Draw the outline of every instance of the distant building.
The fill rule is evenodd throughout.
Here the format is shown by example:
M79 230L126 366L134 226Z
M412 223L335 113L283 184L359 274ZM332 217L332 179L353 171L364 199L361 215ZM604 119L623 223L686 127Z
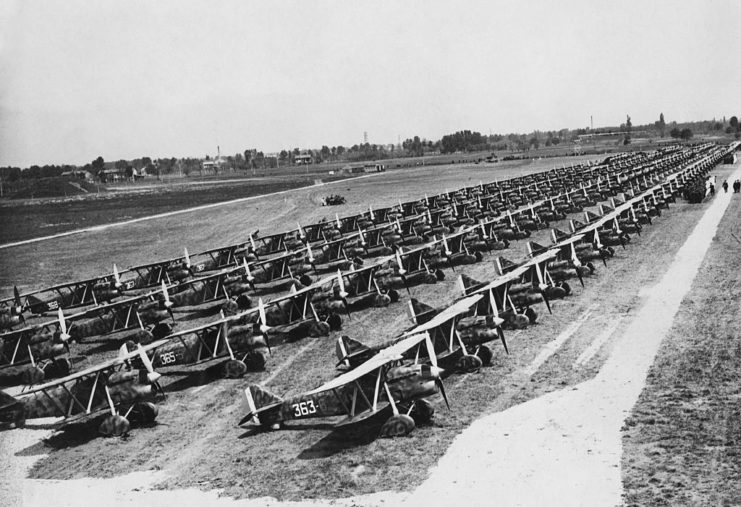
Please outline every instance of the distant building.
M308 154L303 154L295 155L294 158L294 163L297 165L306 165L313 164L314 160L312 154L306 153Z

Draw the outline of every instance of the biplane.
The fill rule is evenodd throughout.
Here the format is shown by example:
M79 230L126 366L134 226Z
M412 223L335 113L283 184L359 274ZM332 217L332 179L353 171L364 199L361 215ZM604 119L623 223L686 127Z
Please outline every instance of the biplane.
M415 325L403 333L397 338L374 347L367 346L346 336L341 336L336 343L336 354L340 365L350 368L354 368L374 355L409 336L424 333L429 333L436 358L435 362L447 371L473 372L479 370L481 366L490 364L493 353L485 343L499 339L508 354L508 349L501 326L504 320L494 315L478 316L477 307L482 295L474 295L458 301L444 309L435 309L413 299L409 303L410 313ZM418 362L422 359L428 362L432 360L422 351L408 351L402 355L408 360Z
M15 396L0 391L0 422L22 428L28 419L53 417L62 419L57 423L61 429L76 423L104 417L98 429L101 434L108 436L121 436L129 431L131 422L150 423L155 420L158 410L154 402L158 395L165 396L158 382L159 374L155 371L145 352L160 346L163 342L155 342L146 346L138 346L134 351L120 350L118 357L60 379L33 387ZM138 359L144 368L140 370L132 365Z
M429 421L434 411L432 406L424 399L440 392L447 401L441 378L442 370L435 364L431 341L426 333L411 336L380 352L353 370L343 374L315 389L287 399L280 398L259 385L252 385L245 389L247 414L238 422L241 426L253 421L263 428L278 429L288 421L344 416L334 427L340 428L386 418L379 434L384 437L406 436L420 423ZM413 348L421 348L424 342L434 364L405 364L403 354Z

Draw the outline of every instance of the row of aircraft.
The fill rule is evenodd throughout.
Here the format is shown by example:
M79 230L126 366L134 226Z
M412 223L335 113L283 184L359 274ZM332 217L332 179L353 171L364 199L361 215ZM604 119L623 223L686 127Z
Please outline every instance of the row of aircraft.
M165 321L175 321L172 309L178 307L178 287L161 282L159 291L123 299L67 316L57 307L58 320L46 325L44 342L36 334L12 341L5 334L0 356L10 364L19 365L24 354L33 369L58 368L65 374L62 356L68 352L70 341L129 328L138 330L116 359L44 384L27 374L25 384L37 384L14 397L3 393L0 418L20 425L25 418L54 415L73 421L108 413L100 432L113 435L128 431L128 421L154 420L156 409L149 397L160 393L156 368L224 359L223 375L234 378L264 366L267 355L279 341L326 335L341 326L340 317L369 306L384 306L399 299L399 290L440 277L441 270L476 261L476 255L490 250L486 240L497 238L495 226L484 220L435 236L429 241L404 250L403 245L373 263L351 264L311 283L292 285L291 292L266 302L254 287L254 264L242 257L240 265L217 272L218 284L184 304L213 300L230 277L247 287L242 294L250 294L247 308L221 308L222 314L208 324L175 332L151 332ZM554 244L548 247L528 242L529 260L519 265L499 258L499 278L484 284L458 274L465 297L446 309L432 309L414 300L410 304L416 325L381 347L369 347L343 336L337 343L338 360L348 371L328 384L295 399L281 400L257 385L246 389L246 401L251 408L244 421L254 420L271 427L293 418L346 414L348 424L390 410L392 416L382 433L390 436L410 432L410 421L431 416L431 406L424 398L441 390L445 371L473 371L490 362L493 352L486 344L496 340L508 351L502 328L526 326L537 318L531 306L543 301L550 311L550 300L569 294L567 279L575 276L581 281L594 270L593 260L607 261L616 245L624 247L633 231L639 232L682 188L682 180L710 170L719 154L709 150L682 159L682 171L669 164L652 173L644 172L624 181L623 196L601 206L599 214L586 212L582 220L571 219L569 231L552 230ZM118 308L109 327L88 327L88 321L103 322L106 307ZM318 275L317 262L308 262L309 269ZM304 243L302 248L311 251L311 243ZM512 212L505 218L512 225Z

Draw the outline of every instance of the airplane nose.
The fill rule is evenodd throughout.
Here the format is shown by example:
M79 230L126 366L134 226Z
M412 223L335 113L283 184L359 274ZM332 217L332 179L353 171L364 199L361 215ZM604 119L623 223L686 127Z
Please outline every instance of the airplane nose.
M445 370L441 368L436 366L431 366L430 369L430 374L431 378L439 379L444 371Z
M500 317L492 317L492 327L501 327L501 325L506 321Z

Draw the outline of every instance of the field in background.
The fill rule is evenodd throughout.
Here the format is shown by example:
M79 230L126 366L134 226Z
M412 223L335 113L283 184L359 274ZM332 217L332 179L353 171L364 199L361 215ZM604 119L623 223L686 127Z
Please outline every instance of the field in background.
M404 201L476 184L554 168L553 158L529 161L515 161L492 164L462 164L409 168L371 174L364 178L343 180L321 186L310 186L277 196L268 196L159 219L4 249L0 258L0 294L12 294L13 285L24 291L111 272L114 261L119 267L135 265L182 255L183 247L187 247L191 253L246 240L249 233L259 230L263 235L295 229L297 220L305 224L333 218L335 213L341 216L367 211L369 203L375 207L391 206ZM204 193L219 201L227 200L232 184L194 189L189 188L187 192L126 194L117 200L85 200L74 213L65 214L66 206L78 206L76 201L58 204L57 212L45 211L47 205L0 209L3 230L24 232L28 228L29 237L44 236L63 230L70 230L111 221L187 208L206 203L202 198ZM334 193L343 195L347 201L343 206L321 207L321 197ZM559 163L578 163L595 157L574 157L567 159L558 159ZM233 192L246 192L251 188L236 185ZM279 188L267 186L264 191L275 191ZM127 205L121 209L117 207L122 201Z

